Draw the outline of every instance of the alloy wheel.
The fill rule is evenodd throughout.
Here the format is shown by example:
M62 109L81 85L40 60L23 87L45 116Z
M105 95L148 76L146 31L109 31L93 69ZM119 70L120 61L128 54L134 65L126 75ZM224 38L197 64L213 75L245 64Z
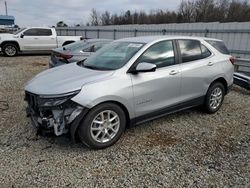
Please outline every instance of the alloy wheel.
M8 46L6 47L5 48L5 53L9 56L14 56L15 55L17 51L15 47L13 46Z
M218 108L220 105L222 101L222 96L223 92L221 88L219 87L215 87L210 96L209 103L210 107L214 110Z
M101 112L92 120L91 127L90 129L92 138L97 142L101 143L105 143L110 141L115 137L119 130L120 126L120 119L117 113L111 110L106 110Z

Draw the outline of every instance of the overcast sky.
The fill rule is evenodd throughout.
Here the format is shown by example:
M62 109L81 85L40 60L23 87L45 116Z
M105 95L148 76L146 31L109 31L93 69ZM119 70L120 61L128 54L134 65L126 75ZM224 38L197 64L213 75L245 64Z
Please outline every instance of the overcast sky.
M14 15L16 20L15 23L21 27L28 26L49 26L56 25L57 22L63 20L69 25L80 24L85 24L89 19L90 12L93 7L100 12L107 10L113 13L120 13L127 10L141 10L148 11L152 9L161 9L176 10L181 0L7 0L8 7L8 11L9 15ZM0 0L0 15L5 13L4 0Z

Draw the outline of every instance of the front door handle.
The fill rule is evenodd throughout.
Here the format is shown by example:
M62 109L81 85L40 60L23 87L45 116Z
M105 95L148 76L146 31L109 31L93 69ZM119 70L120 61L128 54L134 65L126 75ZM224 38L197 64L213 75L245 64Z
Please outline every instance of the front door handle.
M169 74L171 75L175 75L179 73L180 72L176 70L172 70L172 72L171 70Z
M209 62L208 65L209 66L213 66L215 64L213 62Z

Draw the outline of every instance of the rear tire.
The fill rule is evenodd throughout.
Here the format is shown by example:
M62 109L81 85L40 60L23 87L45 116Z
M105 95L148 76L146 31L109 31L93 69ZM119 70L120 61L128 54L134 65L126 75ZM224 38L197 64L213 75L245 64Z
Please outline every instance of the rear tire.
M126 117L124 111L117 105L113 103L105 103L95 107L90 111L79 125L78 134L81 141L83 143L90 148L97 149L103 149L110 146L114 144L118 141L125 129L126 125Z
M207 113L211 114L217 112L220 108L223 102L225 94L225 88L223 84L219 82L214 82L209 88L207 92L204 105L204 109Z
M3 49L2 47L4 55L8 57L13 57L17 55L18 53L18 47L14 44L10 43L6 43L8 44L3 45Z

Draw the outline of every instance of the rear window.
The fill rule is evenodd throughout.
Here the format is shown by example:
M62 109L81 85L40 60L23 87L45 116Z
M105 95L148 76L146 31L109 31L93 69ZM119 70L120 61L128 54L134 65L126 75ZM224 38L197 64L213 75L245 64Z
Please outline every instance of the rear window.
M206 40L206 42L207 42L220 52L223 54L230 54L229 50L227 48L223 42L221 41Z

